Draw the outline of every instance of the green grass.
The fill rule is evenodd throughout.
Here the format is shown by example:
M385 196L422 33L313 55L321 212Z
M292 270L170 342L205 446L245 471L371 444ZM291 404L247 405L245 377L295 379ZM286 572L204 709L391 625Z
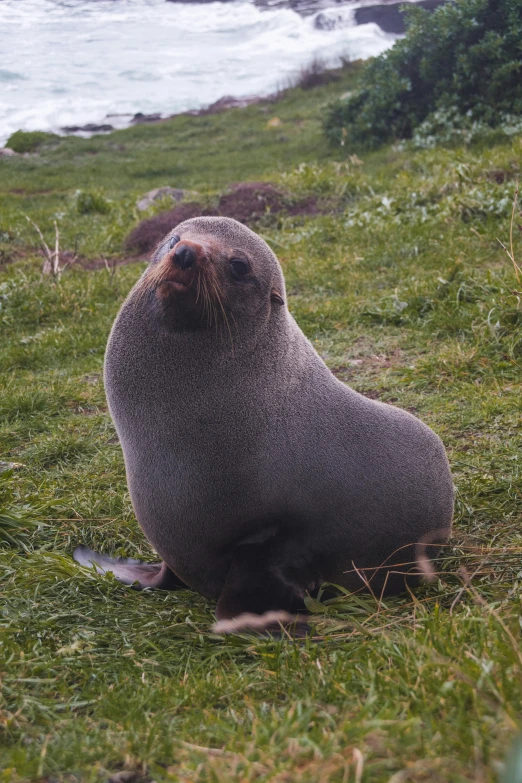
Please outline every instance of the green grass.
M27 213L46 233L53 232L53 220L57 219L62 235L62 247L88 256L120 254L122 249L122 239L139 216L135 209L136 200L148 190L165 185L196 191L201 195L208 196L232 183L283 171L303 161L325 160L330 156L321 132L322 117L327 104L353 86L359 70L357 64L339 71L339 81L314 90L291 90L277 103L268 102L220 114L196 117L180 116L156 125L139 125L129 129L87 139L67 137L42 149L40 154L2 161L0 188L0 259L20 245L39 244L36 235L23 216ZM78 199L77 191L110 199L112 208L108 214L82 213L83 198ZM266 125L274 117L280 118L282 125L273 128ZM14 248L2 245L2 235L14 242Z
M88 141L69 139L33 158L0 160L0 203L4 258L19 257L0 269L0 459L21 465L0 475L0 507L18 541L0 544L0 781L104 781L120 770L147 781L320 781L494 782L522 720L521 590L522 502L520 372L522 365L522 312L517 305L515 275L497 237L507 242L516 175L522 166L522 139L490 147L416 152L386 148L363 160L332 161L318 131L324 103L342 84L306 92L295 92L263 114L258 106L209 118L184 118ZM244 636L219 638L209 632L215 606L190 591L140 593L76 567L70 556L79 541L112 554L153 557L134 519L125 484L123 462L105 402L101 374L105 342L118 306L144 267L139 262L108 271L67 270L58 286L42 276L24 211L49 231L56 211L66 241L84 231L83 255L122 254L123 235L135 221L134 198L154 186L169 184L196 188L209 196L233 181L263 177L284 185L295 198L314 194L329 212L314 218L273 218L260 228L284 265L291 311L335 373L360 391L413 410L440 434L448 449L458 491L454 539L443 557L437 582L379 605L370 597L347 595L313 603L315 639L275 640ZM113 205L109 213L80 214L75 205L75 189L102 191ZM275 134L264 127L277 114L286 123ZM516 230L515 253L521 260L522 242Z

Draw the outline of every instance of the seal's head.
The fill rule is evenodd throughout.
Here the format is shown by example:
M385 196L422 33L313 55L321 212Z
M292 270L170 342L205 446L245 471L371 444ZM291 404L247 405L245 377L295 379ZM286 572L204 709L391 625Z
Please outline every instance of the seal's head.
M265 241L245 226L233 219L221 217L202 217L185 221L172 230L154 251L150 265L138 286L138 296L147 294L155 299L159 312L173 328L183 329L208 328L221 324L240 323L255 318L269 317L272 312L284 306L284 279L278 260Z

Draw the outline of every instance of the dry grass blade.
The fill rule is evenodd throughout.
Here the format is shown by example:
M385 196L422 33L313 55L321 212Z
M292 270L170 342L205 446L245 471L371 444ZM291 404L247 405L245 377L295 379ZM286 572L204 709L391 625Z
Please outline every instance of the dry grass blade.
M512 262L519 290L513 292L519 300L522 295L522 269L516 261L515 256L513 239L515 218L517 213L519 190L519 183L517 179L513 201L510 224L510 231L509 250L501 240L497 239L497 240Z
M55 248L52 252L47 244L40 228L29 216L25 215L26 219L33 227L37 233L40 239L45 258L42 270L42 274L47 275L51 274L55 281L59 281L62 273L66 268L74 263L77 257L75 253L73 258L67 262L63 268L60 265L60 236L58 226L56 220L54 221L55 235Z

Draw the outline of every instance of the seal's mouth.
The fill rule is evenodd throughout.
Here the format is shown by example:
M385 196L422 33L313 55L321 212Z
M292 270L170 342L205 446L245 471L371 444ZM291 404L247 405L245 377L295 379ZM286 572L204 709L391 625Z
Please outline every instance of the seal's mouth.
M156 290L157 295L161 297L165 295L172 295L176 293L188 293L189 291L197 289L197 277L202 273L198 270L190 270L184 271L172 265L168 267L157 281Z
M138 295L139 300L148 292L154 295L164 310L165 315L185 325L197 323L201 326L211 327L222 321L227 322L225 297L219 279L217 268L212 257L212 249L209 245L178 238L179 240L164 256L158 263L150 268L142 281Z
M146 285L148 289L153 289L157 297L161 299L167 299L177 294L187 294L192 291L196 294L201 284L201 278L205 276L205 268L209 262L204 249L201 245L187 240L183 241L179 240L164 257L146 278Z
M180 293L189 291L190 285L184 283L180 281L170 280L165 280L160 283L160 285L167 286L169 290L176 292L180 292Z

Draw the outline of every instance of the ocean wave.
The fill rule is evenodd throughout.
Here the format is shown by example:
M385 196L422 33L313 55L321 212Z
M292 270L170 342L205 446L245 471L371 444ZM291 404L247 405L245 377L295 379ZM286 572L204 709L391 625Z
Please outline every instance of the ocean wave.
M337 28L325 30L314 27L314 16L302 17L288 8L260 9L251 2L172 3L161 0L23 0L1 0L0 5L0 49L3 53L0 75L0 145L16 129L60 131L63 126L102 122L108 114L160 113L165 115L205 106L224 95L269 94L316 55L333 61L341 55L355 59L378 55L392 44L395 38L382 32L376 24L355 27L348 13Z

